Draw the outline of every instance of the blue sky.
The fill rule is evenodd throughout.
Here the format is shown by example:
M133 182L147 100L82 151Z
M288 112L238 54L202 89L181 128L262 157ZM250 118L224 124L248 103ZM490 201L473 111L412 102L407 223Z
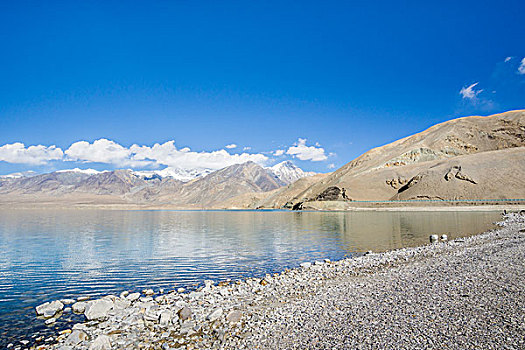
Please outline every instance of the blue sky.
M435 2L267 1L258 3L242 1L125 1L56 2L4 1L0 2L0 174L31 169L45 171L76 167L102 169L122 168L205 167L216 168L249 159L269 165L289 158L304 169L325 172L341 166L371 148L382 145L454 117L476 114L485 115L525 107L525 28L522 17L525 10L524 1L470 2Z

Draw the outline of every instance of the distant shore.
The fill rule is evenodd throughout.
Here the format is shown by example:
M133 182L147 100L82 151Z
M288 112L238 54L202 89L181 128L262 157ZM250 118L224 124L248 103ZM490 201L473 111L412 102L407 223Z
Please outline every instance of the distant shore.
M105 297L96 301L80 302L89 321L64 331L55 339L59 343L45 347L57 349L162 348L194 349L199 348L249 349L414 348L447 348L454 349L477 348L492 349L524 347L525 301L523 286L525 282L525 214L512 213L506 216L499 229L475 236L413 248L407 248L381 253L371 253L335 262L326 261L302 264L300 268L289 270L260 279L252 278L242 282L208 282L196 291L188 293L181 290L162 293L151 291Z
M428 202L424 201L418 202L401 202L397 201L387 202L376 202L328 201L323 202L305 202L302 209L304 211L411 211L501 211L505 210L512 211L516 211L525 210L525 202L471 202L442 202L438 201ZM118 203L112 202L92 202L88 201L84 202L66 201L8 201L0 199L0 210L4 209L36 210L40 209L63 210L180 210L236 210L240 211L245 210L283 210L278 208L258 208L258 209L246 207L224 207L220 206L214 207L183 206L168 204L137 204L122 202Z

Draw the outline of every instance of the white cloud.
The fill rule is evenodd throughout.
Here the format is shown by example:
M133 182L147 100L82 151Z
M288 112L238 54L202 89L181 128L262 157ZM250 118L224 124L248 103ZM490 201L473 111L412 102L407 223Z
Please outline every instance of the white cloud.
M85 162L96 162L112 164L117 166L126 167L141 168L155 166L165 166L184 169L208 169L217 170L235 164L239 164L251 161L264 165L268 161L268 157L262 154L251 154L247 153L237 154L230 154L225 149L209 152L196 152L192 151L187 147L177 149L174 141L169 141L162 144L157 143L152 146L140 145L135 144L127 148L113 141L105 139L100 139L91 143L84 141L80 141L73 144L65 152L67 156L66 160Z
M505 58L504 62L509 62L512 58L513 57L509 56Z
M459 94L462 95L462 98L471 100L475 99L477 95L478 95L483 91L482 89L478 90L473 89L480 83L478 82L475 83L467 87L463 87L460 91Z
M228 149L233 149L237 147L237 145L235 144L231 144L224 146Z
M336 167L334 163L331 163L327 165L328 169L334 169Z
M273 152L274 157L275 156L282 156L285 152L285 150L279 149Z
M521 74L525 74L525 56L521 61L520 66L518 68L518 73Z
M62 149L55 146L56 145L48 146L38 145L34 146L30 146L26 148L24 144L19 142L11 144L6 144L0 147L0 161L6 161L4 162L23 164L41 165L53 160L59 160L63 158L63 153Z
M247 146L245 147L243 147L243 151L249 150L253 149L251 147Z
M154 164L154 162L144 159L136 160L133 156L132 151L113 141L105 139L99 139L91 143L84 141L74 142L65 152L67 161L93 162L97 162L117 165L118 166L132 166L130 167L146 166Z
M289 147L286 154L296 157L301 160L322 161L327 159L324 148L313 146L306 146L306 139L299 138L297 143L294 144L294 146Z

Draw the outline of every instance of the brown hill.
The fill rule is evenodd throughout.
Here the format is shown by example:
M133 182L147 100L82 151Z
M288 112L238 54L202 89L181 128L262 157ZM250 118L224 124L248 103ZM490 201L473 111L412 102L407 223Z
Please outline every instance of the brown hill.
M296 203L316 200L326 191L334 187L340 190L345 188L349 197L354 200L383 200L433 197L446 199L463 198L515 198L523 192L524 183L519 177L525 173L525 154L523 148L517 149L525 146L525 110L518 110L485 117L475 116L455 119L433 126L422 132L371 150L352 161L323 179L311 185L299 194L294 193L293 184L290 189L289 202ZM458 179L454 173L453 182L438 180L438 170L447 170L455 166L462 166L459 177L467 171L480 180L484 185L471 187L460 185L456 189L452 185ZM424 180L397 196L400 189L411 181L418 174L424 175ZM505 150L510 148L517 148L514 152L493 153L489 151ZM481 176L483 172L498 166L497 171ZM500 186L489 186L489 182L502 184ZM469 158L460 157L475 154L479 156ZM268 203L269 208L278 203ZM483 186L487 186L485 191L479 189ZM335 199L343 200L341 196Z

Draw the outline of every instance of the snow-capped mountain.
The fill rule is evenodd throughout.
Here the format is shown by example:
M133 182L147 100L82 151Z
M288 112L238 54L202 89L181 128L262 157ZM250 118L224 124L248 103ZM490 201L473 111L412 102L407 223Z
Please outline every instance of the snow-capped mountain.
M201 178L213 172L213 170L209 169L185 169L169 167L161 170L137 171L133 171L134 174L144 179L161 178L172 178L183 182L187 182L197 178Z
M98 174L103 172L107 172L107 170L103 171L98 171L94 169L83 169L76 168L72 169L66 169L55 171L58 173L70 173L68 172L75 173L90 175L93 175Z
M0 175L0 179L15 179L19 178L30 177L36 175L36 172L29 170L31 171L20 172L9 174L4 175Z
M306 172L292 163L291 161L284 161L266 169L270 170L278 178L285 183L288 184L292 183L303 177L315 175L315 172Z

